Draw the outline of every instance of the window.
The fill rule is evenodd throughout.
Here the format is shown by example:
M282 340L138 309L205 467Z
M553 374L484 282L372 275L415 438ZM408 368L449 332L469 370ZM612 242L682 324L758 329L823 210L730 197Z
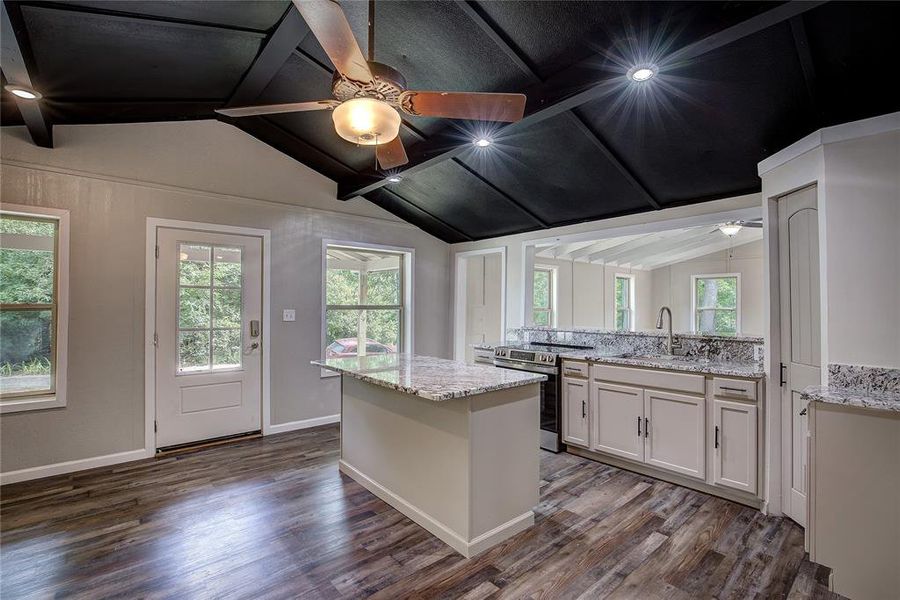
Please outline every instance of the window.
M634 278L630 275L615 275L615 327L617 331L633 331L635 327L634 320Z
M68 211L6 204L0 214L0 406L2 413L65 406L68 243Z
M324 339L324 357L335 358L395 353L406 350L408 334L408 305L406 283L410 272L412 256L411 252L381 250L373 248L326 244Z
M734 335L740 331L740 279L738 274L693 275L693 300L694 330L699 333Z
M178 333L179 355L178 372L185 373L238 369L242 368L242 248L194 243L179 243L178 278Z
M555 326L555 273L553 268L547 267L535 266L533 274L533 310L532 323L536 326Z

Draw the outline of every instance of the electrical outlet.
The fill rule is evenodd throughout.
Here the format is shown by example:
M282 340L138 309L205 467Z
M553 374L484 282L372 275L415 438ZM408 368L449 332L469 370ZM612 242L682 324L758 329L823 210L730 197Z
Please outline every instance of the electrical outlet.
M283 322L292 322L296 320L296 309L283 309Z

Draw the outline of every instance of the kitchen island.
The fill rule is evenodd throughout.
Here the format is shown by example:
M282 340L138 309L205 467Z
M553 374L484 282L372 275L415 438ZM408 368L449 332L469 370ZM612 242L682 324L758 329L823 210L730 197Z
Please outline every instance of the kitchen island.
M340 470L466 557L473 556L533 525L539 492L539 394L544 375L474 365L438 358L401 354L382 354L360 357L324 359L312 363L342 375Z

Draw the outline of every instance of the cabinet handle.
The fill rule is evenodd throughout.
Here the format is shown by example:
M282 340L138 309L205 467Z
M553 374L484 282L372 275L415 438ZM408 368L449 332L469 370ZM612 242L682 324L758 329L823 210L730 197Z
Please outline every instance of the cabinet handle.
M642 437L641 424L641 420L642 420L640 416L638 416L637 419L637 433L638 437Z
M801 410L799 414L801 416L806 416L808 412L807 408L805 408Z
M738 388L723 386L721 386L722 391L723 390L737 392L745 393L747 392L746 388Z
M716 449L719 448L719 426L715 426L715 441L714 446Z
M582 404L582 418L585 418L586 416L586 403L583 399Z
M649 436L649 419L645 417L644 420L644 436L645 438Z

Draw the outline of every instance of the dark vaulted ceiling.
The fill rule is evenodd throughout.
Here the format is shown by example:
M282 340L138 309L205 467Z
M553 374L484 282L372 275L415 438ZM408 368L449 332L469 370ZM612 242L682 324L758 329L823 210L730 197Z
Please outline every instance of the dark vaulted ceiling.
M229 1L76 0L59 2L3 1L3 82L30 85L44 94L39 107L2 92L2 125L27 125L35 143L51 147L54 124L137 122L219 118L337 181L342 200L359 195L448 242L479 239L759 191L756 163L777 150L820 127L899 110L900 98L891 82L893 57L900 55L900 4L889 2L617 2L379 1L376 5L375 59L402 71L412 89L522 92L528 95L525 120L509 125L405 116L401 135L410 158L399 183L389 183L375 165L372 149L349 144L335 134L328 111L229 119L212 112L224 106L294 102L329 98L333 66L289 0ZM342 2L362 48L366 48L366 2ZM648 82L636 85L624 76L628 68L645 60L657 64L660 73ZM472 146L472 138L486 133L496 142L485 150Z

